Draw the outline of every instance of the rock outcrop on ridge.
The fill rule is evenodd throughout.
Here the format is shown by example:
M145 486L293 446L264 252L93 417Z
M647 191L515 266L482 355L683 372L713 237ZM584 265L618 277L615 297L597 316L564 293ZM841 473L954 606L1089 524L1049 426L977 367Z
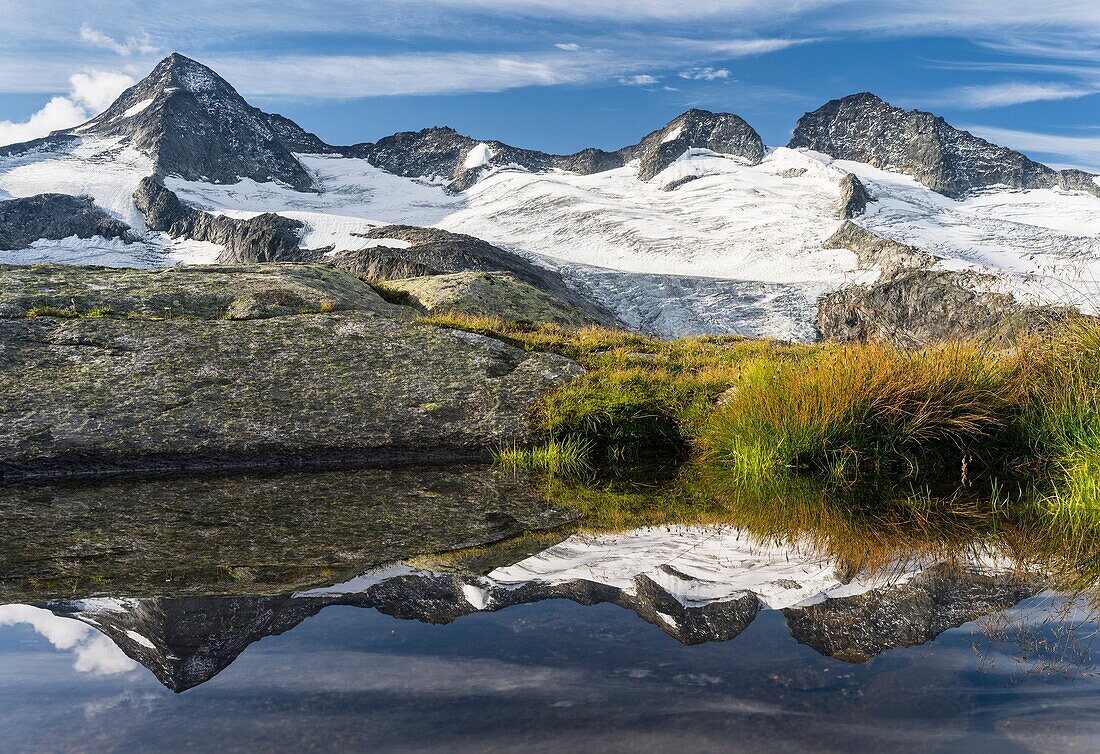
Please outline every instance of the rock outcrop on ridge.
M1100 186L1092 181L1093 176L1082 171L1056 171L1013 150L993 144L970 133L953 127L942 118L927 112L896 108L870 92L864 92L831 101L799 119L789 146L793 148L807 148L840 159L866 163L876 167L911 175L932 190L953 198L962 198L976 191L996 187L1019 189L1059 187L1085 191L1100 196Z
M38 240L60 240L74 236L85 239L97 236L133 241L128 225L111 217L95 205L90 197L48 193L21 198L0 201L0 250L10 250L26 248Z
M387 291L399 294L404 299L398 303L414 307L426 314L457 313L478 316L491 316L514 322L534 324L550 323L568 327L580 327L601 324L596 318L566 304L559 299L520 280L510 273L496 272L460 272L387 281L384 285Z
M300 248L300 238L304 223L272 213L264 213L245 220L207 213L186 205L170 190L166 188L159 176L148 176L140 182L134 194L136 207L145 215L149 230L165 232L172 237L215 243L224 246L218 261L223 264L247 264L261 262L300 261L304 258Z

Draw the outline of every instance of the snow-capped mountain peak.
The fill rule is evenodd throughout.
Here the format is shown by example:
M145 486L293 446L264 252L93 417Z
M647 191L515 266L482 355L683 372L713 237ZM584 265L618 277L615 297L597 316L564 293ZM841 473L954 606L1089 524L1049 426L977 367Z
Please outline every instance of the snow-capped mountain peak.
M270 115L250 106L229 83L208 67L175 52L160 62L144 79L124 92L104 113L74 129L54 135L58 138L99 136L120 138L152 158L159 174L218 183L234 183L243 178L282 183L299 191L314 188L310 176L294 156L293 151L330 151L319 139L281 116Z

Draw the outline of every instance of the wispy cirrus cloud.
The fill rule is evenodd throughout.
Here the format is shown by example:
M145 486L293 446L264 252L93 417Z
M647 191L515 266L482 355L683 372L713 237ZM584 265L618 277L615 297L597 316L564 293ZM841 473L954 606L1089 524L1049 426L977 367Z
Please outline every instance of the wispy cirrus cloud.
M1097 93L1100 89L1079 84L1047 81L1041 82L1014 81L983 85L974 85L958 87L945 92L943 96L930 103L934 106L946 106L961 109L988 109L1042 101L1055 101L1080 98Z
M679 72L679 78L691 80L697 80L712 81L720 79L729 79L732 73L727 69L723 68L703 67L697 67Z
M136 53L145 54L151 54L157 52L157 48L153 43L148 33L142 32L135 36L129 36L124 41L120 41L84 23L80 30L80 37L83 42L92 46L112 51L121 56L129 56Z
M618 80L620 84L627 86L649 86L659 84L660 78L647 74L632 75L634 76L623 77Z

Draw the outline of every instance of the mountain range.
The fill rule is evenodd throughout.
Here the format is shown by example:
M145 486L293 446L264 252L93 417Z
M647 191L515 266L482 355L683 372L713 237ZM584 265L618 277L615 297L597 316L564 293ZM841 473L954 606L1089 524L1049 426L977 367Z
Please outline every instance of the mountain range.
M435 571L400 563L377 567L347 582L290 594L69 599L40 603L40 623L80 620L108 637L123 653L145 666L170 690L181 692L205 683L232 664L250 645L268 636L283 634L331 605L371 608L399 619L442 625L479 612L492 612L549 600L570 600L582 605L612 604L632 612L676 640L688 645L732 641L766 610L781 611L793 639L821 653L850 663L863 663L888 650L925 644L949 629L1011 607L1043 589L1036 577L978 560L962 562L894 563L889 569L848 574L838 563L796 543L762 544L749 534L732 528L658 528L603 535L576 535L516 563L509 560L484 575L451 566Z
M43 261L145 267L192 263L325 260L377 276L410 269L408 248L420 246L418 274L524 269L528 282L584 308L595 320L662 335L722 333L810 340L820 337L863 338L883 329L879 310L885 301L905 301L889 325L922 340L950 334L951 322L996 320L1007 307L1073 306L1091 311L1100 299L1100 182L1084 170L1057 170L958 129L930 113L896 108L869 92L837 99L799 118L788 145L769 148L748 122L733 114L692 109L632 144L613 151L592 148L560 156L469 137L443 127L394 134L372 143L332 146L284 117L254 108L214 70L175 53L88 123L31 142L0 147L0 262L23 264ZM428 238L436 250L462 248L423 259Z

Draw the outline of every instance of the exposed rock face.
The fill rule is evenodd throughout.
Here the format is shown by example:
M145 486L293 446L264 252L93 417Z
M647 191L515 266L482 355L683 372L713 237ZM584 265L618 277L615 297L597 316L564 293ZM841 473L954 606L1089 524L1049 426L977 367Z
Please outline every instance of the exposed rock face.
M301 261L307 257L299 249L301 231L304 226L302 222L271 213L266 213L244 220L206 213L186 205L154 175L142 180L134 194L135 205L146 217L146 223L151 230L166 232L173 237L216 243L225 247L219 257L221 264L246 264L260 262Z
M0 250L12 250L26 248L36 241L44 239L58 240L75 236L83 239L99 236L106 238L118 238L128 241L133 240L128 225L112 218L96 206L90 197L59 194L41 194L29 197L0 201Z
M853 663L862 663L889 649L919 645L931 641L945 631L993 612L1004 610L1037 593L1041 589L1036 584L1007 575L991 575L972 573L953 573L943 565L925 571L906 584L878 589L861 595L842 598L828 598L822 603L802 608L784 610L791 635L799 642L810 646L822 654Z
M869 266L878 265L886 271L904 267L913 268L929 267L935 263L935 257L914 247L886 238L866 229L848 219L837 230L822 246L827 249L847 249L856 254L861 266Z
M436 229L394 225L376 228L362 235L372 239L392 239L409 244L408 248L381 246L352 251L342 251L326 258L329 262L366 280L390 280L465 272L502 272L510 274L520 281L547 293L599 322L610 325L616 323L615 316L569 287L556 272L536 265L517 255L474 237Z
M622 167L632 160L639 160L639 177L648 181L690 149L697 148L735 155L755 164L764 157L764 146L757 132L738 116L693 109L678 117L663 128L648 135L639 143L612 152L591 148L569 155L556 155L513 147L498 141L479 141L448 128L437 127L415 132L401 132L373 144L367 143L342 149L343 154L364 159L389 172L408 177L423 177L446 180L451 191L463 191L475 183L485 169L495 166L517 165L534 173L554 168L582 174L589 174Z
M161 61L147 77L126 91L105 113L68 133L78 135L120 136L151 156L160 174L217 183L234 183L245 177L261 182L276 181L303 192L313 189L313 179L291 152L298 151L330 151L319 139L281 116L269 115L249 105L228 83L209 68L177 53Z
M1022 333L1046 330L1068 315L1067 311L1051 307L1030 307L1018 304L1011 295L982 291L980 276L961 272L898 267L869 286L853 286L825 295L818 305L818 326L824 339L845 342L884 342L907 348L948 340L974 340L996 344L1009 344Z
M37 307L50 307L62 310L72 309L76 316L94 310L109 310L112 315L144 318L183 317L206 319L257 319L298 314L323 308L333 311L399 311L397 307L388 307L368 285L351 275L324 265L271 265L190 267L186 266L149 271L120 268L83 267L59 264L53 265L12 266L0 265L0 317L19 318Z
M864 162L880 168L909 174L933 190L953 198L960 198L979 190L997 186L1019 189L1060 187L1086 191L1100 196L1100 187L1091 181L1091 176L1080 171L1058 172L1015 151L992 144L967 132L952 127L941 118L926 112L896 108L871 93L862 93L831 101L815 111L806 114L799 120L789 147L804 147L841 159Z
M596 318L586 315L555 297L521 281L510 273L490 272L466 272L443 275L434 275L386 282L387 288L403 292L407 297L406 303L427 314L448 313L495 316L511 321L531 323L556 323L570 328L598 324Z
M0 424L0 450L5 478L150 473L217 468L274 467L351 460L380 462L414 458L453 458L480 452L498 443L527 443L533 439L529 416L531 403L542 393L582 373L578 365L558 356L525 352L486 337L429 327L387 317L391 307L365 299L361 310L234 321L216 319L64 318L49 317L0 319L0 393L5 395L5 421ZM211 287L230 287L224 275L212 278ZM30 379L27 375L50 375L50 379Z
M665 169L690 149L705 149L715 152L741 157L753 164L760 163L765 153L765 147L760 136L746 121L733 114L718 114L702 110L692 109L672 121L662 129L649 134L635 147L625 149L631 159L640 159L639 176L642 180L649 180Z
M853 174L849 173L840 182L841 197L838 215L841 219L851 219L863 213L870 202L874 200L870 193L860 179Z

